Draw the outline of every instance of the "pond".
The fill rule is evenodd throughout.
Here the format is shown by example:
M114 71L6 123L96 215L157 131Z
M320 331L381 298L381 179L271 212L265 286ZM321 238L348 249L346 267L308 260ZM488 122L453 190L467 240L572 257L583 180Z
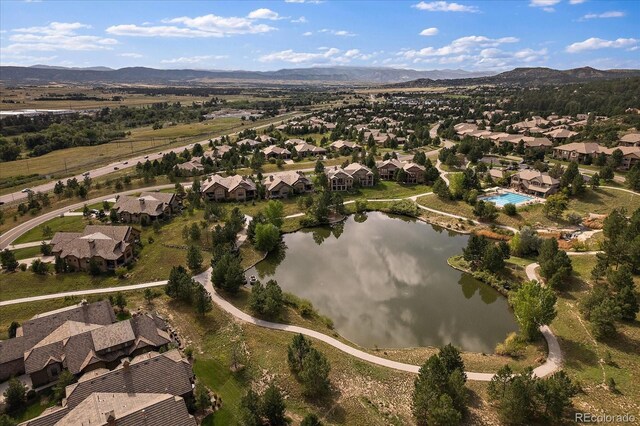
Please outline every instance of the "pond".
M410 219L373 212L367 214L350 216L345 222L329 227L311 228L284 235L284 243L286 247L272 254L247 272L247 276L255 275L264 283L269 279L276 279L283 290L311 301L316 309L333 320L336 331L348 340L365 347L399 347L440 346L450 342L467 351L492 353L497 343L502 342L508 333L517 330L517 324L505 298L493 289L470 276L447 266L449 256L460 254L469 237Z

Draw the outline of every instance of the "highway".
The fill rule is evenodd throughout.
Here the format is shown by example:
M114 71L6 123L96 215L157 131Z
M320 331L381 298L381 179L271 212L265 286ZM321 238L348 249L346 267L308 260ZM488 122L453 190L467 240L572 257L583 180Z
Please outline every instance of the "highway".
M166 154L173 152L180 154L185 148L191 150L196 143L203 145L208 144L210 140L206 139L201 141L182 146L164 150L155 153L138 155L121 161L113 162L105 166L83 172L74 176L70 176L63 179L65 181L74 177L80 181L84 180L84 173L89 172L89 176L93 179L100 177L105 176L118 170L123 170L134 167L140 162L159 160ZM27 198L27 193L21 191L25 188L20 189L22 190L0 196L0 204L7 204L20 201ZM58 180L50 180L52 181L29 188L34 192L48 192L53 191L55 184ZM287 119L292 119L305 114L299 113L288 113L276 118ZM259 129L267 127L275 123L271 122L269 123L253 127L247 127L247 129ZM236 135L240 132L235 132L228 135L231 136Z

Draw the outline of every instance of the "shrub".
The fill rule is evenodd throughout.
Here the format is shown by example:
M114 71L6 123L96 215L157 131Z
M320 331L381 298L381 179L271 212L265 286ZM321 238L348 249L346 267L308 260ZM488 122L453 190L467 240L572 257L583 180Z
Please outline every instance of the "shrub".
M121 279L124 279L128 271L126 267L117 267L115 271L116 276Z
M391 213L413 217L417 217L419 215L419 211L416 203L412 201L408 200L397 201L392 203L389 209Z
M506 215L511 216L513 216L517 214L517 209L514 203L508 203L503 206L503 211Z
M520 340L516 333L510 333L507 337L503 343L499 343L496 347L495 352L498 355L514 357L517 357L521 355L524 349L524 346Z

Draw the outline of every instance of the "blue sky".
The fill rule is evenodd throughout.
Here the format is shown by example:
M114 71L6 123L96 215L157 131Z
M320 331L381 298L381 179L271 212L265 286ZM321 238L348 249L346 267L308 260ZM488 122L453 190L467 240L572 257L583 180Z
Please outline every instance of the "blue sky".
M417 69L456 69L501 71L519 66L546 66L563 69L588 65L598 68L640 68L640 1L550 0L477 1L322 1L318 0L244 1L115 1L3 0L0 4L0 64L5 65L32 65L38 63L79 67L103 65L111 67L142 66L165 68L273 70L282 68L339 65L403 67Z

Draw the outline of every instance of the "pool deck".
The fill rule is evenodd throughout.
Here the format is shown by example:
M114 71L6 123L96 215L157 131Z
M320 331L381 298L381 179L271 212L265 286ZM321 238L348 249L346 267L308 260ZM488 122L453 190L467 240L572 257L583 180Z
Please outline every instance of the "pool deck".
M500 187L496 187L488 189L486 194L478 199L491 202L499 208L503 208L506 203L501 205L492 201L488 200L489 198L508 194L512 194L528 198L528 200L521 201L513 204L517 207L521 207L536 204L540 204L545 202L544 198L537 197L533 195L523 193L509 189L507 189Z

